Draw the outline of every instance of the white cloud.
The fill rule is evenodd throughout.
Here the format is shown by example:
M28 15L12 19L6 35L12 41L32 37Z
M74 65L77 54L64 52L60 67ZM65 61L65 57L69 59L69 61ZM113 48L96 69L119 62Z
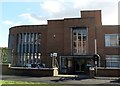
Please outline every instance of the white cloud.
M0 0L0 2L40 2L44 0L42 0Z
M64 7L62 7L63 1L63 0L62 1L58 0L45 0L44 2L39 5L45 10L49 12L56 13L62 12L60 11L64 9Z
M9 25L13 25L13 22L9 20L7 20L2 23Z
M103 24L117 24L118 20L118 14L117 16L118 12L117 13L118 9L117 11L118 7L118 1L120 0L88 0L90 1L86 0L68 0L70 1L62 0L63 1L57 0L44 0L40 5L44 11L48 13L47 15L49 15L49 18L53 18L51 19L58 18L73 17L80 17L79 12L82 10L102 10L102 20Z
M80 11L83 10L102 10L102 23L105 24L118 24L118 0L91 0L87 1L89 0L68 0L70 1L62 0L43 0L42 2L41 0L40 6L44 15L45 12L45 17L43 16L41 16L34 14L29 13L30 9L30 8L27 9L28 13L23 13L19 15L22 19L26 20L28 22L26 22L22 20L20 20L24 22L24 24L46 24L48 19L54 19L70 17L80 17ZM15 22L17 23L7 20L9 21L5 21L3 22L9 25L19 25L22 23L20 22Z
M7 47L8 46L7 42L3 42L5 43L0 43L0 47Z
M90 1L85 0L83 1L75 0L74 7L74 8L84 10L95 10L93 9L98 10L102 10L102 23L105 25L110 24L108 25L116 24L114 25L118 24L118 0L113 0L115 1L111 0L95 0L97 1L93 0L88 0Z
M6 24L10 26L14 26L21 25L21 22L20 21L16 22L10 21L11 20L7 20L3 21L3 24Z
M22 13L24 14L20 14L19 16L25 19L32 24L46 24L47 22L47 20L43 19L45 17L34 15L35 14L26 13Z

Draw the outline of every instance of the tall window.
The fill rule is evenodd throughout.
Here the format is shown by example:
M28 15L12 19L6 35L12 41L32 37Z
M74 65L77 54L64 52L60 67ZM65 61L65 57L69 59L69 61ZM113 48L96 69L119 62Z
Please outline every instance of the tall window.
M114 46L119 47L120 45L120 34L105 34L105 46Z
M73 54L76 55L85 55L87 52L87 45L86 47L87 43L86 44L87 40L87 32L86 28L76 28L74 29L73 30Z
M17 50L18 55L17 62L18 60L17 65L22 66L26 66L27 64L31 64L31 63L35 64L36 63L40 63L40 59L41 53L40 52L41 38L41 34L39 33L19 33L17 36L18 40L16 41L18 41Z
M113 67L120 68L120 55L106 55L106 66L109 67Z

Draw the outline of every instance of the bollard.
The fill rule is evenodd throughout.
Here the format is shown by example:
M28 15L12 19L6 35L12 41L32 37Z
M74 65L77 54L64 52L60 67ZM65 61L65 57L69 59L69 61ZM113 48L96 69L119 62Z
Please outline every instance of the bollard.
M90 78L94 78L95 72L95 68L93 67L91 67L89 68L90 72L89 70L90 73L89 74Z

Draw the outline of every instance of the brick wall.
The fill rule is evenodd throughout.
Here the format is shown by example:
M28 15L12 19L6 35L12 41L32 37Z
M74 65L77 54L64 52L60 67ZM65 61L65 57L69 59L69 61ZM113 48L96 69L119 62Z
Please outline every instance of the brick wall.
M115 69L111 68L98 68L97 71L97 76L104 77L120 77L120 68L113 68Z
M39 76L37 77L42 76L57 76L58 74L58 69L56 68L46 68L38 69L32 68L34 69L30 68L21 68L15 67L9 68L8 65L2 65L2 75L14 75L27 76Z

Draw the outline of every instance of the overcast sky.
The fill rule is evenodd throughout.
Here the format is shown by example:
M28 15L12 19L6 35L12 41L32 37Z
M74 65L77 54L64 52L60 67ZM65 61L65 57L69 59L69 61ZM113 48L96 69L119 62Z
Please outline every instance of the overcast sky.
M9 28L13 26L22 25L34 25L47 24L47 20L50 19L58 19L72 17L72 18L76 17L80 17L80 11L87 10L102 10L102 24L105 25L117 25L118 23L118 1L120 0L1 0L0 3L0 39L0 47L7 47L8 45L8 40Z

